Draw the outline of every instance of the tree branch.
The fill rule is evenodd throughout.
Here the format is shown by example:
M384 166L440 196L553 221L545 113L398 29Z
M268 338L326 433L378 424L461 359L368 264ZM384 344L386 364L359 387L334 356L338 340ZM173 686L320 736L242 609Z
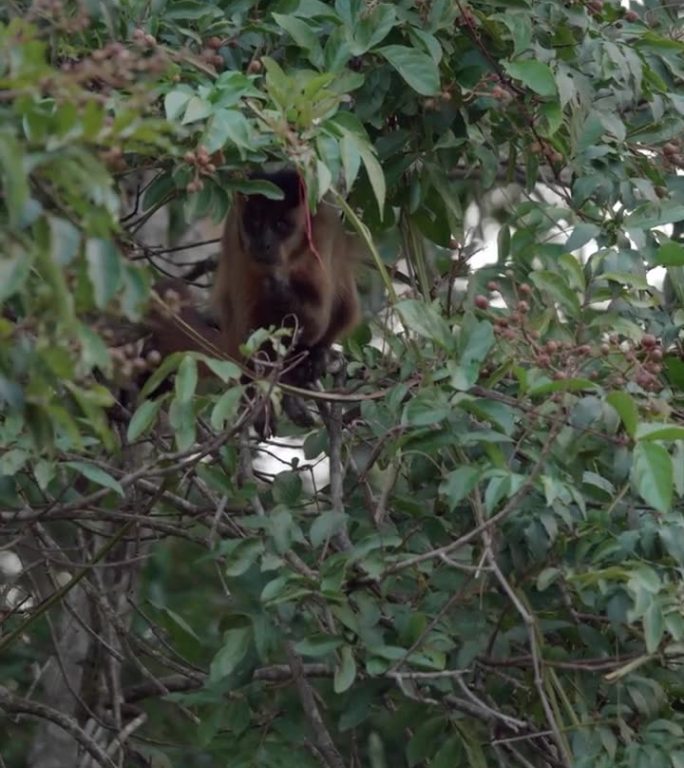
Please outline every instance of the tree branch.
M0 707L8 713L23 714L40 719L49 720L69 734L102 766L109 768L117 768L116 765L102 748L85 733L76 720L46 705L19 697L12 694L4 686L0 686Z

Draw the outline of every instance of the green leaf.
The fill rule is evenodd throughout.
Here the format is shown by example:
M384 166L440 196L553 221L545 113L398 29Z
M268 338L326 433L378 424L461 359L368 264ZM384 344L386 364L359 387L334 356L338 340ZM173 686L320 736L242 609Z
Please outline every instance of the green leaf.
M340 142L340 153L344 171L345 185L347 190L351 189L358 174L361 162L361 154L357 145L358 143L357 138L345 131Z
M530 47L532 36L532 17L524 13L506 13L504 14L493 14L491 18L504 24L509 30L512 39L514 43L514 48L513 55L516 56L526 52Z
M440 746L434 757L430 762L430 768L454 768L454 766L466 765L464 750L460 737L456 736L451 736L440 742ZM474 768L474 763L469 764Z
M226 391L219 399L212 410L210 418L210 424L214 430L219 431L225 428L227 424L232 423L239 409L242 396L242 387L235 387Z
M663 636L665 627L663 614L659 603L657 599L653 599L650 604L643 617L643 624L646 647L648 653L655 653L659 646Z
M684 498L684 441L677 441L674 447L673 465L674 467L674 486L677 493L681 498Z
M560 275L554 272L547 270L536 270L531 273L530 278L537 288L549 294L552 299L556 301L573 317L579 316L580 311L580 302L576 292L568 287L566 280Z
M551 585L560 579L562 574L561 570L555 567L547 567L537 576L536 586L539 592L543 592Z
M164 358L161 364L146 381L140 393L140 398L146 398L177 368L179 364L184 358L186 353L180 352L176 352Z
M65 462L65 465L73 469L96 484L114 491L124 498L124 490L120 483L108 473L99 467L95 465L79 461Z
M379 207L380 217L382 218L384 210L386 194L386 184L383 170L376 157L375 152L361 123L357 121L351 113L341 112L329 120L327 124L335 135L341 135L340 148L345 171L345 179L348 183L353 182L358 172L358 158L362 161Z
M296 523L290 510L282 507L277 507L271 511L268 528L275 551L279 554L284 554L290 549L293 541L300 538L301 531Z
M645 275L626 272L608 272L601 273L601 279L607 281L617 283L620 287L625 286L638 290L649 290L649 284Z
M33 257L17 243L5 243L4 251L0 256L0 301L3 301L17 292L25 282L31 271Z
M444 717L439 715L424 720L416 726L406 748L406 761L409 768L412 768L420 763L427 763L431 762L430 758L434 755L437 747L440 743L440 738L445 733L446 723Z
M684 205L671 202L666 202L658 204L650 203L641 206L625 219L624 226L627 229L648 229L680 221L684 219Z
M9 130L0 131L0 177L3 187L3 203L9 215L9 223L12 228L19 228L27 204L30 198L29 177L24 168L24 154L20 145ZM3 69L3 79L7 75ZM8 128L11 123L7 123Z
M252 640L252 627L241 627L225 631L223 645L210 664L209 681L213 683L220 681L232 673L246 655Z
M180 117L193 94L189 87L184 86L183 89L179 89L169 92L164 99L164 107L167 120L174 121Z
M542 136L549 138L555 135L563 123L563 114L560 106L557 101L543 103L540 107L540 115L546 119L540 123L539 131Z
M318 515L312 524L309 532L309 536L312 546L316 548L320 547L322 544L344 528L347 520L347 515L341 512L337 512L332 510L327 510Z
M439 493L446 496L448 498L450 509L453 512L457 506L476 486L480 478L480 469L470 466L462 466L455 470L451 471L443 482L439 485Z
M668 241L659 247L654 260L655 265L670 267L676 266L680 267L684 266L684 245L672 241Z
M184 401L174 397L169 408L169 422L174 431L174 434L178 450L184 451L189 449L195 441L196 431L196 418L192 400Z
M557 95L557 89L555 80L552 72L549 66L539 61L520 61L516 62L504 62L504 67L510 76L514 78L522 81L524 85L536 93L543 97L552 97Z
M293 576L281 576L272 580L266 584L261 593L260 598L265 605L272 606L282 603L295 601L299 598L309 595L312 590L305 586L302 578Z
M305 22L291 15L285 15L277 13L271 13L277 24L290 35L297 45L306 52L311 62L316 66L322 66L323 56L319 38L312 28Z
M97 307L101 309L105 308L109 302L113 298L120 286L122 277L120 256L113 242L98 238L89 238L86 243L86 258L88 266L88 275L93 288L94 296Z
M334 679L334 690L337 695L343 693L351 687L356 677L356 665L352 648L346 645L342 647L340 654L341 658L335 668Z
M666 355L664 362L666 375L670 384L675 388L684 391L684 362L678 357L674 355Z
M480 369L495 341L492 325L488 320L478 320L472 315L466 315L461 330L458 340L459 353L458 364L450 367L451 384L455 389L464 390L468 389L475 384L479 376Z
M528 394L532 396L538 396L557 392L568 391L595 390L599 389L598 384L588 379L578 378L548 381L543 380L529 387Z
M607 395L606 400L617 412L621 419L626 431L630 437L634 437L636 433L639 416L637 405L631 395L626 392L613 392Z
M189 355L184 357L178 368L175 384L176 399L180 402L189 402L193 397L195 393L198 378L197 365L195 359Z
M165 172L159 174L147 188L143 196L142 203L142 209L147 210L162 202L166 198L174 193L175 187L173 175L169 172Z
M251 127L246 117L239 111L232 109L218 109L208 120L203 140L208 152L213 153L231 143L240 148L247 149L251 148L253 143Z
M380 43L385 38L396 23L396 9L394 5L389 3L380 3L374 7L369 6L363 18L348 29L350 40L350 53L354 56L360 56Z
M453 350L456 344L454 336L446 321L433 305L414 299L408 299L398 302L395 307L409 329L449 350Z
M290 471L283 471L278 474L275 479L272 486L272 491L274 499L277 503L290 506L294 506L300 503L303 485L300 472Z
M510 228L507 224L503 224L500 229L497 236L497 247L499 263L504 263L510 252L511 244L511 232Z
M164 606L153 603L157 608L165 614L180 628L186 633L195 639L198 643L202 642L199 636L198 636L187 621L179 614L166 606Z
M202 120L210 116L213 110L212 105L208 102L196 96L192 96L188 102L182 119L181 124L185 125Z
M565 243L565 247L569 252L580 248L592 239L599 235L602 230L596 225L588 223L580 223L575 226L571 235Z
M145 433L146 433L155 421L158 413L164 399L146 400L137 408L130 421L127 430L127 439L130 443L134 442Z
M245 97L255 97L259 98L261 94L258 88L254 87L249 76L237 71L231 70L227 70L220 74L214 84L215 90L221 93L215 104L221 107L229 107L238 104L240 100Z
M78 253L81 240L81 233L73 224L66 219L50 216L48 220L50 232L51 256L55 263L63 267L69 265Z
M216 374L225 385L230 381L239 381L242 371L239 365L228 360L218 360L214 357L207 357L207 355L198 355L197 359L203 361L212 372Z
M336 13L348 29L352 30L364 7L361 0L335 0L334 5Z
M438 389L427 389L419 392L406 403L402 419L402 424L418 427L437 425L448 418L452 410L448 401L442 391Z
M671 457L665 448L656 443L646 442L639 442L635 448L633 458L631 477L633 485L642 498L655 509L663 513L667 513L671 507L673 492L673 470Z
M636 431L636 439L640 441L646 441L659 440L672 441L684 439L684 427L677 426L673 424L667 424L650 422L648 423L640 423Z
M280 200L284 199L284 193L280 188L271 182L265 180L233 179L226 184L227 188L241 192L245 194L256 194L261 195L271 200Z
M386 192L386 184L383 170L375 155L374 151L371 146L363 142L357 142L357 147L378 205L380 218L382 219L384 211Z
M439 71L435 63L430 56L407 46L391 45L378 48L377 52L385 58L397 71L413 90L422 95L429 96L437 94L440 86Z
M28 452L15 448L5 452L0 458L0 475L14 477L24 466L30 458Z
M337 650L343 643L343 639L335 636L320 634L313 634L308 637L298 642L295 646L296 652L302 655L316 658L328 655Z
M226 555L226 561L225 574L229 577L235 577L240 576L250 568L265 551L263 543L257 539L249 539L237 542L236 546Z

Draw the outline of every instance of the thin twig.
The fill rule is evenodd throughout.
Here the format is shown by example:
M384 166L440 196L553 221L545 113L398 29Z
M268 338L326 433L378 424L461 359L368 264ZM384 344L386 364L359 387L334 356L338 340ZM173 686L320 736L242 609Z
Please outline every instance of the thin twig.
M142 726L147 720L147 714L143 712L132 720L116 735L107 748L107 754L112 756L117 749L123 751L123 746L125 742L132 734L136 730Z
M493 548L491 529L483 526L482 535L486 558L494 575L524 622L528 634L530 649L533 661L534 681L546 718L552 732L557 749L563 765L567 768L571 768L572 761L569 747L557 720L556 714L545 689L543 666L538 638L538 628L535 620L500 569ZM474 492L473 505L478 523L482 525L484 521L483 505L479 494Z
M333 741L320 713L312 688L306 677L302 661L293 649L292 643L288 639L285 643L285 649L288 661L306 718L315 736L316 747L329 768L346 768L343 759Z
M117 768L115 764L103 749L81 728L76 720L70 716L43 704L21 698L12 694L4 686L0 686L0 708L9 713L22 714L52 722L70 735L96 760L98 764L107 768Z
M342 408L340 403L332 402L327 408L321 403L317 404L328 434L329 446L329 479L331 502L332 509L341 519L345 519L344 494L344 469L342 459ZM337 545L342 551L349 550L352 546L345 523L343 527L334 537ZM344 366L340 364L334 376L334 385L337 387L341 386L344 375Z
M535 464L518 490L508 501L500 511L491 517L482 521L473 529L456 540L444 546L411 557L392 564L385 569L381 578L391 574L405 570L426 561L447 555L456 551L478 537L485 531L490 530L516 510L533 487L537 479L545 467L545 460L553 445L561 425L557 425L552 428Z

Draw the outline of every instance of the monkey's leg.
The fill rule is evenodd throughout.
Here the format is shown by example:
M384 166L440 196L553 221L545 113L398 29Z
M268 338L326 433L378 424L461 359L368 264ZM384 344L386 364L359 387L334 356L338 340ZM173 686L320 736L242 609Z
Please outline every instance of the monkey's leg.
M306 428L312 427L315 423L312 416L301 397L285 394L283 397L283 409L290 420L298 426Z
M304 358L285 375L284 382L302 389L313 389L315 384L321 377L325 371L328 357L327 350L324 346L318 345L313 347L295 346L290 357L295 357L304 354ZM283 409L290 420L296 425L307 428L313 426L315 422L310 409L306 405L303 397L287 394L283 398Z
M328 361L328 351L327 347L321 345L317 345L312 347L296 347L293 352L292 356L304 355L303 359L288 373L289 384L303 388L307 388L316 382L326 373Z

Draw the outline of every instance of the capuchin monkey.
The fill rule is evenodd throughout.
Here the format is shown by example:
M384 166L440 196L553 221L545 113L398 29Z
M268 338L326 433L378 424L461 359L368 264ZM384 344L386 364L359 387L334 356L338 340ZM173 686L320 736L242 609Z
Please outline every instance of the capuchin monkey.
M176 351L197 351L212 356L224 355L241 362L240 347L257 328L273 326L291 327L296 335L290 340L281 381L300 388L310 388L325 370L329 347L359 323L360 309L354 274L361 250L356 238L346 232L335 207L323 199L314 214L309 213L303 181L295 170L284 170L272 173L258 172L249 178L269 181L283 192L282 200L273 200L259 194L247 195L238 194L226 221L212 294L212 306L219 323L218 328L195 307L188 286L179 279L160 280L155 288L169 309L152 308L146 323L151 335L148 343L163 356ZM283 406L291 421L308 427L313 422L300 398L284 395ZM255 422L256 431L264 438L273 432L274 422L267 405ZM275 353L269 344L259 350L273 362ZM201 365L199 375L209 375L209 369Z
M228 354L239 358L239 347L257 327L290 326L295 332L284 367L293 361L293 367L280 377L284 382L303 388L311 386L324 371L329 347L358 323L360 312L354 273L360 250L357 240L345 231L336 208L325 200L320 202L315 214L309 213L303 181L295 169L271 173L259 172L249 178L269 181L283 192L283 200L273 200L259 194L237 195L225 225L212 299L224 337ZM295 423L310 424L312 420L300 400L286 396L282 405ZM265 421L255 426L264 434L270 431L270 425ZM267 347L263 351L273 360L273 350Z

